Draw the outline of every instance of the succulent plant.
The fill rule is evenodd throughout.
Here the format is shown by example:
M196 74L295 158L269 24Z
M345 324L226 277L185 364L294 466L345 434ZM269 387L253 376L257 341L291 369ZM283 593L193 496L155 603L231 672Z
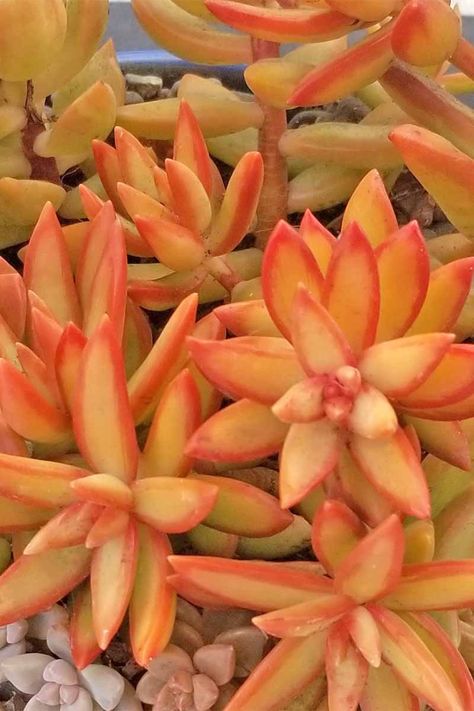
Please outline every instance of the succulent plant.
M309 562L305 565L222 560L204 557L174 556L169 559L176 574L170 579L183 596L187 589L195 601L199 599L259 610L263 613L252 620L262 631L283 639L262 661L226 707L227 711L265 710L287 703L314 677L326 673L329 708L356 709L359 702L365 710L387 702L389 693L393 709L404 709L419 696L436 711L474 708L474 686L464 661L449 637L429 613L438 610L459 610L473 605L473 560L433 561L433 529L428 521L403 525L397 515L391 515L369 532L355 514L341 502L326 500L313 521L313 549L330 577L316 575Z

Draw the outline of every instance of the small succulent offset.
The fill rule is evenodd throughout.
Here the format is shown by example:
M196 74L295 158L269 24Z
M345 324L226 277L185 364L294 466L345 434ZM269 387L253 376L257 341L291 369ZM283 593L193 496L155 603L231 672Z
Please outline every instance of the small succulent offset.
M88 665L80 671L72 661L67 624L54 624L49 627L46 637L46 643L53 655L34 652L12 656L0 662L0 667L6 679L19 691L32 696L25 707L29 711L38 711L48 709L52 711L67 711L71 709L78 711L91 711L95 708L104 711L141 711L142 707L132 686L115 670L99 664Z

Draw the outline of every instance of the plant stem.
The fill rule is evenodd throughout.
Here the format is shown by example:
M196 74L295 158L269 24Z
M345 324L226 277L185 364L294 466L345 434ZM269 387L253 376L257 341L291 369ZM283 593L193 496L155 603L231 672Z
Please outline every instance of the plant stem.
M286 109L275 108L258 101L264 115L264 122L259 132L259 141L258 148L262 155L264 163L264 181L257 213L257 227L256 234L258 247L264 249L271 232L278 221L287 216L288 178L286 160L280 153L278 145L281 137L287 126ZM265 58L279 58L279 44L253 38L252 42L253 56L254 61Z

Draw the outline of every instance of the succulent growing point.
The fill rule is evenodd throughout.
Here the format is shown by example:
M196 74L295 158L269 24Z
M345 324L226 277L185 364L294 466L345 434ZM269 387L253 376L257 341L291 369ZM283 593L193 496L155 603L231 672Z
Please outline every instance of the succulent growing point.
M170 579L182 595L211 600L216 606L224 604L256 609L264 613L252 619L259 629L282 639L263 660L227 705L226 711L270 710L289 701L316 676L325 675L328 687L327 702L331 708L355 711L359 703L362 709L382 708L389 698L392 709L415 708L420 698L437 711L466 711L474 707L474 686L465 662L448 636L430 614L434 610L454 610L473 606L473 561L431 561L433 530L426 522L403 526L395 514L368 532L357 516L341 502L327 500L319 510L313 522L313 550L327 572L327 576L315 575L310 566L298 568L296 564L267 563L173 556L170 560L175 573Z

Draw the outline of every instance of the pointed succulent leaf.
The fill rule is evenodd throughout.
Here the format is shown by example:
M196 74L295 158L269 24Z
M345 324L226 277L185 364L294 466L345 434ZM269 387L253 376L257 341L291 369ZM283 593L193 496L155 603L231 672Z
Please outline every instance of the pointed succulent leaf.
M171 269L178 271L197 268L203 261L205 256L203 240L198 233L181 224L176 224L164 219L137 216L133 219L140 234L149 245L157 259Z
M87 341L81 330L74 323L69 323L64 329L56 350L55 361L55 371L58 384L62 398L67 407L68 411L71 412L74 400L74 394L79 372L81 357Z
M404 551L404 543L403 530L399 518L395 515L391 515L388 519L366 535L346 557L337 568L335 576L335 587L338 592L349 596L358 603L381 598L394 588L400 577Z
M224 393L235 398L247 397L263 404L271 405L283 395L287 389L303 378L304 374L299 364L295 353L290 344L282 338L262 337L253 336L236 338L224 341L207 341L188 337L188 347L192 356L198 367L209 380Z
M399 229L396 217L380 174L374 169L365 176L353 193L345 209L342 226L342 230L352 222L357 222L366 235L374 249Z
M212 188L212 170L211 161L207 147L198 122L188 102L182 98L180 105L173 146L173 158L180 163L186 165L198 178L205 190L208 196L211 196Z
M386 699L389 698L393 711L420 711L420 700L410 692L402 680L394 672L389 665L383 662L378 668L370 667L365 689L361 701L361 707L362 711L383 711L386 707Z
M393 50L398 58L415 66L424 67L440 64L447 60L454 52L460 38L461 30L461 24L459 16L450 6L441 0L411 0L404 5L394 23L391 35L391 42ZM443 27L442 33L438 30Z
M90 529L100 515L100 507L93 504L80 502L69 506L55 516L35 534L24 550L24 555L35 555L47 550L75 546L84 543Z
M118 537L125 533L130 521L130 514L122 509L106 507L102 511L97 519L91 527L85 541L85 545L87 549L91 549L98 548L106 543L110 540Z
M206 421L194 434L189 441L186 451L188 455L201 459L216 461L249 461L274 453L279 450L287 432L288 427L274 416L268 407L248 399L242 399L218 412Z
M20 531L30 531L39 528L48 522L48 520L54 516L56 509L39 508L33 505L24 504L6 497L0 496L0 531L11 534Z
M291 524L293 518L291 513L280 508L278 500L269 494L250 484L231 478L220 476L210 476L209 475L192 475L194 479L217 487L218 493L216 502L203 523L224 532L250 537L262 537L271 536L281 531Z
M100 506L122 509L126 511L130 510L133 502L133 498L130 489L125 483L115 476L108 474L93 474L74 481L70 484L77 498L84 501L89 501Z
M89 581L85 581L73 594L73 607L69 627L71 650L71 654L75 665L81 670L88 666L100 653L100 649L97 643L94 630L92 612L92 599Z
M121 177L115 182L122 182L130 185L138 190L147 194L151 197L162 202L158 193L154 178L155 170L158 166L154 155L150 148L146 148L137 138L123 128L116 127L114 131L114 140L116 148L119 170Z
M262 267L262 285L265 302L271 316L276 325L285 336L289 338L292 322L292 309L297 287L300 282L319 300L323 285L323 278L320 270L310 250L302 239L287 223L282 221L277 226L273 232L265 251Z
M334 500L326 500L317 511L313 521L312 532L312 545L317 558L321 562L328 573L333 575L336 570L363 537L365 532L364 526L360 520L350 508L341 502Z
M424 449L435 456L461 469L469 470L471 466L471 457L470 457L468 440L460 422L456 421L444 421L426 420L419 417L415 417L408 415L404 415L404 420L409 424L413 425Z
M344 623L333 626L329 632L326 649L326 672L328 684L328 708L340 708L346 711L356 711L365 686L368 673L368 662L354 646Z
M166 159L165 165L172 196L172 205L174 213L179 217L181 224L193 231L200 234L208 228L212 215L212 210L208 195L198 176L184 164L176 160Z
M376 263L373 251L368 240L357 224L351 223L343 232L333 253L327 272L323 297L323 303L344 333L356 354L374 342L379 316L380 290ZM351 298L347 299L347 293L351 293Z
M252 622L260 629L266 633L278 637L294 637L307 636L324 630L347 613L354 607L354 603L348 596L332 593L315 595L313 600L270 612L253 618Z
M315 376L300 381L291 387L283 395L272 407L272 411L282 422L293 423L310 423L325 417L323 397L326 380L323 376Z
M235 336L278 336L280 333L271 318L262 298L249 301L239 301L232 303L219 306L214 310L215 314L226 328Z
M330 259L336 243L336 238L324 227L310 210L306 210L300 224L299 234L310 249L323 275L326 274Z
M391 403L385 395L379 390L366 383L362 383L360 390L355 397L352 408L346 419L346 428L360 436L370 439L386 438L392 435L397 431L398 425L397 415Z
M429 261L425 241L417 222L413 221L404 227L380 244L375 253L380 284L380 314L376 337L377 342L402 336L413 323L418 315L425 299L430 278ZM426 332L446 330L442 328L426 328ZM404 286L402 293L399 287L402 279Z
M110 320L105 315L100 325L91 337L84 351L77 384L74 408L74 426L76 439L83 454L95 470L109 473L125 481L129 481L135 476L138 460L138 451L133 420L130 410L121 353Z
M399 428L395 434L386 439L371 440L352 434L349 445L349 449L360 469L378 491L398 508L408 514L423 518L430 514L430 503L427 485L419 460L404 432Z
M136 525L132 520L127 529L122 535L111 539L95 550L92 555L91 570L91 588L94 630L98 644L101 649L106 649L121 624L131 596L137 562L137 553L138 545Z
M349 613L344 620L348 632L355 646L372 667L379 667L381 663L381 644L380 635L374 619L365 606L357 606Z

